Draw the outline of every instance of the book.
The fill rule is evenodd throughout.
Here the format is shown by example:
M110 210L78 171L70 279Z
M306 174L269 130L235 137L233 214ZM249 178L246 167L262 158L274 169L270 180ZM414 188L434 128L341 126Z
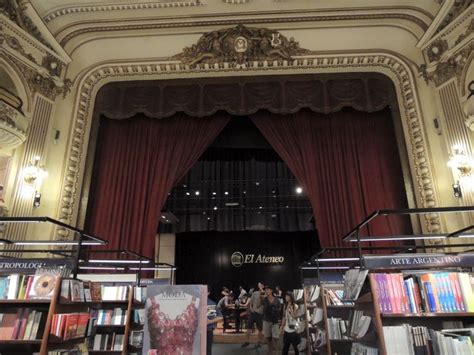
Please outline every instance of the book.
M55 336L64 340L72 339L76 338L85 337L88 331L88 326L90 318L90 313L80 312L82 313L71 313L55 314L52 321L50 333Z
M379 300L379 308L382 313L413 313L430 312L434 313L439 312L449 313L454 312L469 312L474 311L474 297L469 274L465 273L443 272L432 272L430 273L418 273L411 275L404 275L400 273L380 273L374 274L376 294Z
M344 284L343 299L348 300L355 300L358 298L368 273L368 269L350 269L346 271L344 278Z
M53 295L56 284L59 280L58 276L51 274L41 274L35 275L33 280L32 285L29 291L28 298L31 299L51 299Z

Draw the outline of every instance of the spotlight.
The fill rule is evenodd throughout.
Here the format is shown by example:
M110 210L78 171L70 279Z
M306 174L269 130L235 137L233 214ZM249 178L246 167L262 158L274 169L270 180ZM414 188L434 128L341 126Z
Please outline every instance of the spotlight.
M190 196L190 193L188 192L185 193L187 194L185 195Z
M216 206L214 206L213 210L218 210L218 207Z
M248 193L244 190L243 193L244 194Z
M210 216L209 218L208 216L207 220L211 220Z
M263 209L263 206L259 206L259 209Z
M295 190L297 194L302 194L303 193L303 189L302 188L298 186Z
M258 186L260 185L260 182L256 182L255 185Z
M224 192L225 195L229 195L229 192L227 191Z
M211 194L215 196L217 193L215 192L211 192L213 193Z
M195 195L198 196L200 195L200 191L198 189L196 192L195 190Z

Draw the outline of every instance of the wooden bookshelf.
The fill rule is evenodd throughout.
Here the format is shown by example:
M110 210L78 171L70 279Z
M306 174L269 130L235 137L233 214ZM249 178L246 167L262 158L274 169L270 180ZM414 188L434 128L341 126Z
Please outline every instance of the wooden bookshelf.
M381 317L386 318L406 318L404 317L413 318L431 318L435 317L442 318L447 318L454 317L452 318L469 317L474 317L474 313L472 312L458 312L460 313L453 312L450 312L446 313L381 313Z
M383 313L380 309L380 300L377 291L377 283L374 273L369 273L369 279L371 290L371 298L373 298L374 319L379 341L379 350L381 355L386 355L387 351L383 329L384 325L394 325L409 324L415 326L419 326L421 325L431 329L438 330L442 329L442 324L443 320L459 320L469 318L471 322L474 318L474 312L432 312L410 313ZM426 273L433 272L429 268ZM385 271L382 273L391 273L386 271Z

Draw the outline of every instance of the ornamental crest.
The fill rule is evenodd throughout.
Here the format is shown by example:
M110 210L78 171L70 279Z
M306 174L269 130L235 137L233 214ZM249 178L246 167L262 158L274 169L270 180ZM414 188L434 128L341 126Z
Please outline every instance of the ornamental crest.
M184 48L182 52L173 57L193 67L201 63L206 64L225 63L235 63L240 65L255 61L291 60L292 56L302 55L308 53L308 50L300 48L299 43L292 38L288 39L277 31L263 28L253 28L240 25L231 28L209 32L201 36L197 43L189 47Z

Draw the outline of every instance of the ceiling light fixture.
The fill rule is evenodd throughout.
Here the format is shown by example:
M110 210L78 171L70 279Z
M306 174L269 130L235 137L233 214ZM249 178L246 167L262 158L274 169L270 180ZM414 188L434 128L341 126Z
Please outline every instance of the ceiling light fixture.
M303 193L303 189L301 187L297 186L295 190L297 194L302 194Z

